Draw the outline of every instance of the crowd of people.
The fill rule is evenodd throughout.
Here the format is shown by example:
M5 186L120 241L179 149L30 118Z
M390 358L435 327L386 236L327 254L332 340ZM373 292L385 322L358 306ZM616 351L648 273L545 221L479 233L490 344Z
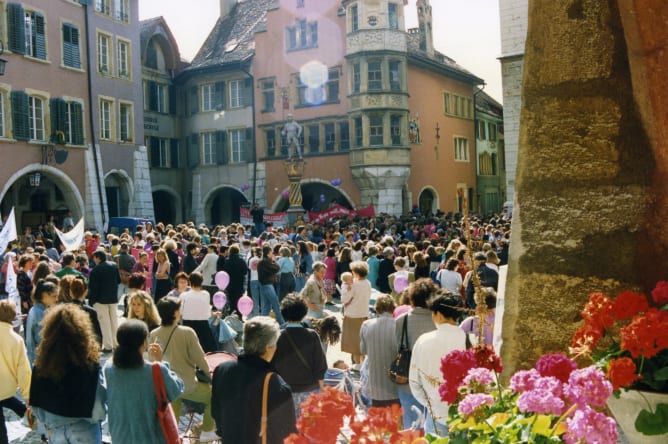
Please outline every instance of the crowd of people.
M46 439L53 443L85 442L101 443L101 421L108 419L112 443L163 442L157 415L151 362L158 362L175 415L181 415L183 400L203 405L202 421L197 428L200 442L257 442L263 396L268 400L267 442L279 442L294 430L302 400L325 385L327 347L341 340L341 350L351 355L350 365L338 361L336 366L360 376L360 394L369 406L402 405L404 426L444 433L446 410L432 381L440 379L440 357L453 349L463 349L483 331L482 340L491 344L499 266L507 263L511 222L502 216L472 220L467 234L463 232L461 217L442 215L438 218L392 217L345 219L289 227L228 225L211 229L203 225L147 223L116 237L87 232L80 251L58 252L47 232L38 239L28 231L2 254L3 282L10 262L15 272L20 305L0 300L0 404L32 423L36 418ZM210 369L205 353L226 349L216 326L230 320L243 325L232 350L239 358ZM386 372L405 333L413 357L408 384L396 384ZM219 271L227 271L226 307L215 307L213 295L219 290L215 277ZM475 280L481 283L487 307L484 319L476 314ZM236 305L245 293L253 299L253 310L245 317ZM8 442L3 416L0 420L0 444ZM124 308L122 318L117 308L122 301Z

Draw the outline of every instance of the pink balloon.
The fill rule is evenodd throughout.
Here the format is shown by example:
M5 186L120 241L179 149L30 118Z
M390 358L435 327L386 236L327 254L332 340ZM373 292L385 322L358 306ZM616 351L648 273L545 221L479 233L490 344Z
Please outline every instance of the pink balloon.
M394 288L396 293L400 293L408 287L408 278L406 275L402 274L397 276L396 276L394 280Z
M225 290L229 284L229 280L230 278L228 273L224 271L220 271L215 274L215 279L214 279L217 286L220 290Z
M222 291L217 291L213 296L213 304L218 310L222 310L225 305L227 301L226 294Z
M238 311L244 316L246 316L251 313L251 312L253 308L253 300L249 297L246 294L239 299L237 306Z

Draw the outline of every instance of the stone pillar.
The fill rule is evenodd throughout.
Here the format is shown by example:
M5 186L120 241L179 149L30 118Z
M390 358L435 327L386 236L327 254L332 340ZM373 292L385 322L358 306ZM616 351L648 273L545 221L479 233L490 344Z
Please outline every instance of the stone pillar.
M85 163L86 167L85 174L85 204L84 225L86 229L90 228L94 228L100 232L104 231L104 221L108 222L108 213L102 166L101 155L98 145L89 145L85 155ZM97 157L97 163L96 159L94 151L96 151Z
M284 168L289 180L289 207L287 211L289 220L292 224L296 220L298 215L303 215L304 211L302 204L301 179L302 179L305 165L306 164L303 159L299 158L284 160Z
M529 25L526 43L517 178L508 279L506 288L502 354L507 374L533 365L537 357L546 352L567 350L571 336L581 318L579 313L591 290L614 294L621 289L640 287L649 267L666 274L666 247L661 253L641 251L647 223L647 210L652 208L651 179L656 167L651 147L634 100L627 50L617 0L556 0L551 2L529 2Z
M129 213L136 217L154 219L154 208L152 196L152 190L149 165L148 160L147 150L146 146L138 146L133 155L133 162L134 192Z
M206 218L204 212L204 208L205 202L201 201L203 197L201 187L201 174L200 170L193 173L192 180L192 197L191 210L192 216L196 224L206 223Z

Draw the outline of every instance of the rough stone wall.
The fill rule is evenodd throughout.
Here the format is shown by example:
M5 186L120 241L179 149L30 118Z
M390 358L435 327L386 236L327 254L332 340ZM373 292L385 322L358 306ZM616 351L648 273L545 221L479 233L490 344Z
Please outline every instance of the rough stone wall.
M528 32L526 41L518 163L512 245L503 324L503 356L507 373L531 366L542 353L567 349L572 333L580 320L579 313L590 292L596 290L614 294L622 288L639 287L648 289L648 275L665 272L665 247L654 247L652 252L661 256L647 256L647 224L652 218L657 200L649 199L657 187L653 182L657 159L634 99L627 47L617 0L557 0L548 2L530 2ZM659 225L665 238L665 216ZM657 1L657 7L666 11L668 5ZM620 5L635 2L619 0Z

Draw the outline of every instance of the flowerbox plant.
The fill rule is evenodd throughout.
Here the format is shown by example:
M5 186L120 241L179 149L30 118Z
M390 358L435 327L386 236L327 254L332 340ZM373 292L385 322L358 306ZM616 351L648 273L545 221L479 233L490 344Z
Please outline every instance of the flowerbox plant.
M571 353L577 356L584 356L590 358L596 366L605 371L606 376L612 384L615 396L619 396L620 390L635 389L668 394L668 282L660 281L651 293L651 299L642 294L628 291L622 292L613 299L600 292L591 293L582 313L584 324L574 333ZM635 420L635 429L646 435L659 435L668 433L668 403L659 403L656 409L642 409Z

